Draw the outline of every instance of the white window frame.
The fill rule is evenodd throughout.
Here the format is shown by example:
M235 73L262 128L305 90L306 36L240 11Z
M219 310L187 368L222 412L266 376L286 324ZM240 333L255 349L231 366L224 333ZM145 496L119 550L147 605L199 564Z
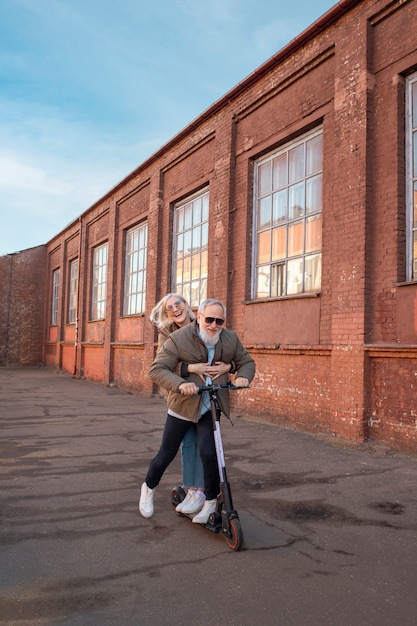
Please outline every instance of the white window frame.
M77 320L78 296L78 282L79 266L79 262L78 258L70 261L69 266L69 279L68 302L68 311L67 324L75 324Z
M407 281L417 280L417 72L408 77L406 81L406 114L405 118L406 126L406 220L407 225L406 242L406 277Z
M304 293L319 292L321 288L322 232L323 195L322 191L323 169L322 127L319 127L284 145L255 162L254 179L254 208L252 298L256 300L284 297L292 297ZM321 140L321 158L314 162L314 166L308 169L311 158L307 158L307 146L314 142L318 147ZM303 155L292 162L301 173L291 174L291 157L296 154ZM270 184L263 189L262 173L270 171ZM277 172L286 174L281 181L276 179ZM311 205L308 204L309 193L312 200ZM279 167L280 161L286 166Z
M101 320L105 319L106 313L107 285L108 248L108 242L93 249L92 274L92 287L91 310L91 320Z
M199 192L174 205L173 267L173 274L172 289L184 297L192 307L196 307L207 298L208 258L209 194L209 188L207 187Z
M59 298L60 274L60 270L59 268L53 271L52 280L52 294L51 317L51 326L57 326L58 324Z
M147 253L148 233L148 225L146 221L126 231L125 260L125 282L123 312L124 316L143 314L145 312L146 298Z

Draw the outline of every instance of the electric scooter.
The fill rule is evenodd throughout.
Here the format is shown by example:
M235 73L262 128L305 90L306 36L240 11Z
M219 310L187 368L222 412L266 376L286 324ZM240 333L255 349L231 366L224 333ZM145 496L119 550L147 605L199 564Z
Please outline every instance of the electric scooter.
M200 524L214 533L218 533L222 532L229 547L235 551L239 551L243 545L243 534L238 514L235 508L234 510L230 485L227 479L223 448L220 430L220 410L217 396L217 392L222 389L235 390L249 387L238 387L229 382L225 384L213 384L200 386L198 393L208 392L210 396L210 402L213 425L213 429L217 458L220 481L220 491L217 497L217 504L215 512L211 514L206 524ZM185 498L186 494L182 487L176 485L172 492L172 504L175 508ZM193 516L179 512L175 512L180 516L192 518Z

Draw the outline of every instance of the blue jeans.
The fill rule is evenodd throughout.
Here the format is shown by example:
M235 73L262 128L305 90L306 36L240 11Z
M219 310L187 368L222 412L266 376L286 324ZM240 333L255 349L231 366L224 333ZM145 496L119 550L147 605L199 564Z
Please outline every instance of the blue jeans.
M193 424L187 431L184 437L181 445L182 463L182 476L183 486L188 488L192 487L204 489L204 482L203 467L197 442L197 437L196 426Z
M167 417L160 448L157 454L150 463L145 481L149 488L154 489L159 483L165 471L176 455L180 447L182 441L187 432L194 424L190 421L176 418L168 414ZM201 417L195 426L196 430L198 447L199 447L203 469L206 498L209 500L215 499L219 492L220 486L220 482L214 438L212 420L210 412L205 412Z

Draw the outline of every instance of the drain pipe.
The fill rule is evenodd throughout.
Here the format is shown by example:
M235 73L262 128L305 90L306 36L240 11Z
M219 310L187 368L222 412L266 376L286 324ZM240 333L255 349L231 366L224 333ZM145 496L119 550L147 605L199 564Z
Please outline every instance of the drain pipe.
M80 215L79 220L79 240L78 263L77 293L76 320L75 329L74 352L74 359L73 376L76 376L77 372L77 360L78 356L79 336L79 321L80 301L80 297L81 289L80 291L81 269L81 262L82 240L82 218Z

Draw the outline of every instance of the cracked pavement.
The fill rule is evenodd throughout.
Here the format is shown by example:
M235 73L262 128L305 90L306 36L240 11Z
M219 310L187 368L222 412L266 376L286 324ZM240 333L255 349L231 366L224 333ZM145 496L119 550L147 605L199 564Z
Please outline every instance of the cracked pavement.
M159 446L166 410L164 398L144 398L110 387L44 369L2 368L0 374L1 473L0 478L0 624L25 625L205 625L224 622L229 625L336 626L414 626L417 619L417 458L378 447L352 445L234 416L234 425L223 419L222 432L228 476L244 533L244 548L239 552L231 552L223 538L176 515L170 501L171 488L180 482L180 458L169 467L155 494L155 517L144 520L137 511L139 492L149 462Z

